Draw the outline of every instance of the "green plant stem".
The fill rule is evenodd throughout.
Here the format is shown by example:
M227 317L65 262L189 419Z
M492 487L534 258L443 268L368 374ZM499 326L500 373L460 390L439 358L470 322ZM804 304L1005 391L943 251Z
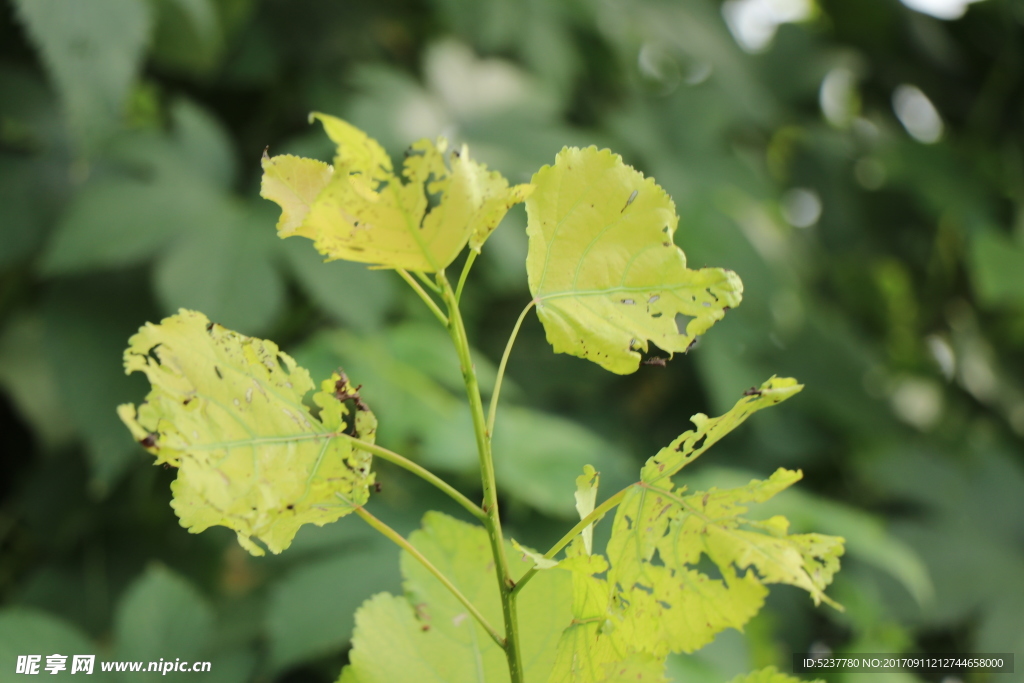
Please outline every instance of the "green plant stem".
M589 514L584 517L568 532L544 554L544 558L551 559L589 526L599 520L609 511L620 503L625 494L636 484L631 484L606 500ZM518 593L539 570L534 566L526 572L516 585L513 593Z
M445 327L449 327L449 322L448 318L441 310L436 303L427 293L417 281L404 269L396 269L396 271L420 297L432 312Z
M439 295L440 295L441 291L437 284L427 277L423 272L419 271L413 271L413 274L429 289Z
M483 509L487 516L485 525L491 544L502 606L505 628L505 651L509 669L511 683L523 683L522 659L520 649L516 607L513 591L515 584L511 577L502 534L490 437L487 428L477 376L472 361L468 339L456 296L443 272L438 272L438 281L448 310L450 321L448 328L459 358L471 411L480 463L483 492Z
M527 314L538 301L532 300L523 310L516 322L508 340L499 365L493 392L490 400L487 423L487 433L493 439L494 428L499 397L508 360L515 341L521 326Z
M471 249L464 264L455 293L455 297L456 303L460 302L463 289L469 273L478 255L477 251Z
M456 489L425 468L399 454L375 444L360 440L342 432L341 436L358 448L390 462L418 476L439 489L450 497L483 523L487 521L487 514L477 505Z
M488 633L498 646L504 649L506 645L505 640L487 621L472 602L438 569L406 539L389 526L377 518L360 506L354 506L354 512L376 530L407 552L419 562L453 594L466 608L469 612ZM339 498L348 502L344 497L338 494Z

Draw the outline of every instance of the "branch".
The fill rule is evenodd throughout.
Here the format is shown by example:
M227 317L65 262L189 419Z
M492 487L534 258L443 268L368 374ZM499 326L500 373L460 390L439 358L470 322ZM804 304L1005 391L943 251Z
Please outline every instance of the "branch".
M559 540L555 545L544 554L544 558L551 559L585 529L599 520L609 511L620 503L625 494L636 484L631 484L609 498L585 517ZM536 564L525 573L514 588L513 593L518 593L538 571Z
M534 299L524 308L516 322L506 346L497 371L497 375L489 406L487 425L487 432L490 437L493 438L494 427L499 397L508 360L513 346L521 326L527 314L538 301Z
M363 441L344 433L340 433L336 435L346 439L361 450L365 450L410 472L420 477L446 494L463 507L481 522L486 522L487 516L485 512L459 491L427 469L397 453L372 443Z
M469 273L478 255L477 251L471 249L462 269L455 293L455 299L456 303L460 302L463 289Z
M487 520L484 525L488 533L498 581L506 633L506 643L505 652L508 663L511 683L523 683L522 658L519 645L518 623L516 605L512 595L513 582L511 578L502 533L490 436L487 431L486 422L476 373L472 360L467 335L455 293L442 271L438 276L438 283L442 289L442 297L447 307L451 322L448 329L459 358L470 408L480 463L484 502L482 507L487 514Z
M445 327L448 327L449 323L447 316L442 312L436 303L426 292L418 282L404 269L396 269L396 271L410 286L424 302L432 312Z

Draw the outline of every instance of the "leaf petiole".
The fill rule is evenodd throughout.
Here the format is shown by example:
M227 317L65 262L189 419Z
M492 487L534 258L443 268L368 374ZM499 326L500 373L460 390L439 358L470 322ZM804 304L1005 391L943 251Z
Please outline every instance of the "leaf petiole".
M455 293L455 299L457 303L461 300L462 292L470 271L479 253L476 251L471 249L462 269Z
M377 518L360 506L353 506L354 512L376 530L407 552L443 584L477 621L500 648L506 649L506 641L487 621L472 602L438 569L406 539L389 526ZM347 504L352 505L340 492L337 496Z
M524 308L515 324L504 351L497 371L497 375L489 406L487 425L487 432L493 439L494 428L499 396L508 360L513 346L521 326L527 314L537 302L535 298Z
M449 322L448 318L441 310L436 303L427 293L417 281L404 269L396 269L396 272L402 277L424 302L431 311L445 327L449 327Z
M425 468L399 454L375 444L363 441L343 433L337 434L359 448L396 465L418 476L436 487L463 507L481 522L487 522L487 515L481 508L449 484Z
M441 291L437 284L429 278L421 271L413 271L413 274L427 287L432 291L439 295L441 294Z
M637 484L631 484L609 498L587 515L544 554L544 558L551 559L589 526L595 523L621 502L626 493ZM513 589L513 594L517 594L539 570L535 565L525 573Z

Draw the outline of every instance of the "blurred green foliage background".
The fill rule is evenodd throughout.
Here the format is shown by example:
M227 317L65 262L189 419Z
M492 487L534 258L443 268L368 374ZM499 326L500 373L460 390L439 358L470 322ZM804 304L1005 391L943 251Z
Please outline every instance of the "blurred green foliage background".
M601 469L607 496L699 412L718 413L772 374L795 376L808 386L798 398L757 416L686 472L694 485L730 485L784 466L804 469L805 481L768 511L790 515L796 528L844 535L849 549L832 593L848 610L814 609L805 595L781 587L743 635L729 631L695 656L671 659L675 680L715 683L811 648L847 652L1017 652L1017 672L998 681L1024 680L1024 123L1024 5L1011 0L956 2L876 0L383 0L374 3L298 0L2 0L0 9L0 681L14 680L14 654L93 652L106 659L205 659L214 662L206 681L333 681L344 661L355 607L374 592L400 590L396 551L354 518L301 532L294 547L279 557L250 559L223 529L192 536L179 527L168 505L172 471L156 468L114 415L117 403L142 399L146 385L121 371L121 352L134 330L185 305L246 334L274 338L319 378L343 364L380 416L380 442L435 468L475 497L475 459L455 356L440 329L395 276L344 262L322 265L308 242L274 237L275 208L257 197L263 148L329 159L328 139L305 121L311 109L347 117L398 154L415 139L444 133L514 182L523 182L564 145L605 145L660 182L675 198L681 218L677 239L692 264L732 267L746 282L745 301L684 357L620 378L582 360L551 354L535 316L527 321L512 358L495 455L509 534L543 548L572 523L572 480L587 461ZM488 380L516 316L526 302L524 210L518 207L487 244L464 299L480 368ZM407 533L428 507L457 512L418 482L381 463L373 511ZM912 681L912 675L874 676L872 680Z

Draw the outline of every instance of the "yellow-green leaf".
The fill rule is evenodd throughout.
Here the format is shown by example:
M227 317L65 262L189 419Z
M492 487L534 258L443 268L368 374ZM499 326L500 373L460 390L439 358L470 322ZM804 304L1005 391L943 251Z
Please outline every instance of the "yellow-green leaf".
M349 666L343 671L340 680L345 683L468 683L509 681L505 654L443 585L408 554L403 554L402 563L406 595L399 597L381 593L363 604L357 613ZM485 530L432 511L425 516L422 529L410 534L409 541L454 582L461 592L475 604L490 624L501 630L502 612L489 541ZM524 678L527 683L543 683L553 665L559 632L571 621L569 575L554 571L538 575L525 587L517 601ZM530 566L517 560L508 545L513 579L518 579Z
M736 675L729 683L804 683L801 679L779 672L774 666L770 666L747 674ZM821 679L816 679L810 683L821 683Z
M647 483L653 483L672 476L741 424L753 413L786 400L802 390L803 386L792 378L778 378L774 376L757 388L750 390L725 414L712 419L700 413L691 417L696 429L685 432L647 461L641 472L641 479Z
M815 601L831 602L823 593L839 566L843 539L816 534L788 535L788 521L778 516L760 522L743 518L749 504L766 501L798 480L801 473L780 469L771 478L734 488L688 494L684 487L675 489L670 476L744 421L751 413L794 395L801 388L794 380L773 378L757 389L749 390L730 412L718 417L693 416L697 429L687 432L646 463L641 480L629 488L617 508L606 555L588 555L580 538L575 539L557 568L572 572L574 591L574 621L561 637L552 683L597 683L616 680L613 671L622 670L636 676L658 676L668 652L691 652L711 641L718 632L729 627L740 629L761 609L770 583L787 583L807 590ZM707 560L717 566L719 577L708 576L701 564ZM588 490L587 472L578 481L581 493ZM591 507L584 503L581 513Z
M734 272L719 268L687 269L684 253L673 241L678 219L673 201L658 184L622 162L619 155L592 147L584 149L566 148L559 153L553 166L544 166L531 180L536 188L527 201L529 248L527 263L530 290L537 302L537 312L555 351L586 358L620 375L635 372L649 340L668 353L685 352L695 340L741 301L742 283Z
M345 121L323 114L314 114L337 147L333 168L313 160L287 156L265 158L262 196L279 204L283 211L277 227L280 237L301 236L314 240L316 249L330 260L344 259L383 267L435 272L449 265L468 243L477 251L511 206L524 200L532 188L528 185L509 187L504 177L469 159L467 148L452 152L446 165L444 139L419 141L409 149L400 175L393 170L391 159L376 141Z
M603 555L574 554L570 551L570 556L558 564L560 568L571 572L573 591L573 621L563 632L559 640L555 663L547 683L599 683L607 678L607 668L636 653L636 648L630 648L618 639L604 633L609 618L610 592L607 581L595 576L608 570L608 564ZM559 573L546 571L545 575ZM575 550L580 551L581 547L577 545Z
M664 676L665 660L648 654L640 653L629 656L619 661L605 665L605 677L601 683L665 683L669 680Z
M316 417L302 401L315 388L307 371L271 342L241 335L212 323L201 313L183 310L157 324L147 324L131 339L124 355L126 372L145 372L153 388L140 406L121 405L117 412L139 442L156 456L156 463L178 467L178 477L172 484L173 506L183 526L195 534L218 524L235 530L240 544L256 556L264 553L255 538L276 554L287 548L299 527L307 522L322 525L339 518L366 502L373 479L370 454L353 448L340 434L349 429L345 399L357 394L349 383L337 374L325 381L311 399L320 409ZM377 419L358 399L352 432L364 441L374 441Z
M788 522L779 516L760 523L743 519L749 503L764 502L800 479L801 473L780 469L765 481L754 480L745 486L721 491L716 489L687 495L667 478L653 485L642 482L629 491L617 511L607 551L612 565L608 575L609 584L617 587L613 600L621 606L617 614L617 634L632 643L648 643L651 652L659 656L670 651L691 652L710 642L719 631L729 627L740 629L759 610L768 591L764 584L785 583L808 590L817 605L821 600L834 604L823 592L838 567L843 539L815 534L788 536ZM704 555L714 562L723 578L710 578L698 567Z
M497 227L511 207L526 200L533 192L534 186L530 184L520 184L510 188L506 179L499 173L495 171L482 174L478 186L479 198L475 200L481 205L474 214L470 222L472 230L469 242L470 249L479 253L483 244Z
M296 233L305 220L313 203L322 190L327 186L333 174L333 167L319 160L303 158L291 155L280 155L272 158L265 154L262 161L263 175L261 186L261 196L275 202L281 206L282 212L277 225L278 234L283 237Z
M607 571L609 565L603 556L575 553L570 549L569 556L558 565L572 573L574 602L572 623L563 633L559 641L555 664L548 683L624 683L631 681L658 683L664 682L665 655L656 655L617 633L609 611L610 589L607 581L593 576Z

